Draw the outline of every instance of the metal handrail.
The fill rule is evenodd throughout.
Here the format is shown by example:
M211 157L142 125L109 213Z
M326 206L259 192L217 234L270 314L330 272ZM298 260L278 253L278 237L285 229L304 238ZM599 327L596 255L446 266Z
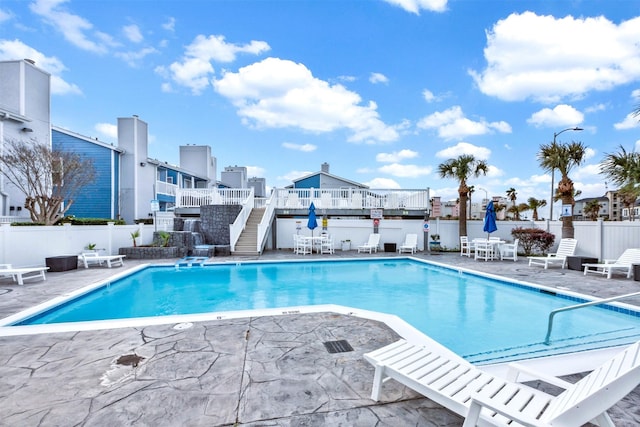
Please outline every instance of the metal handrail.
M640 292L634 292L636 293L627 294L609 298L597 300L565 307L560 308L552 310L549 315L548 320L548 324L547 333L544 342L545 346L550 344L550 337L553 325L553 320L556 314L562 312L590 306L598 305L619 300L630 297L640 295Z

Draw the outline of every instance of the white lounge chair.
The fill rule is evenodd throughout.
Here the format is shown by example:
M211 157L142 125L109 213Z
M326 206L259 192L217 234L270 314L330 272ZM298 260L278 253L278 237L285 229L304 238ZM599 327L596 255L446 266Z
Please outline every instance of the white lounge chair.
M46 280L45 272L50 268L48 267L31 267L13 268L11 264L0 264L0 276L5 276L10 277L16 282L20 285L24 285L24 280L40 278L44 281Z
M417 247L418 235L416 234L407 234L404 243L401 244L398 249L398 253L409 252L413 254L417 252Z
M594 419L600 425L614 426L606 411L640 384L640 342L633 344L574 384L546 375L538 375L517 364L511 364L507 378L502 378L486 372L468 362L459 356L441 352L401 340L380 349L364 355L365 359L374 365L375 371L371 399L378 401L383 381L391 378L423 395L433 401L466 418L464 427L479 425L580 426ZM529 377L533 376L566 390L556 397L517 382L519 372L525 372Z
M471 257L471 253L474 249L473 241L469 241L468 236L460 236L460 244L461 256L464 256Z
M529 266L534 265L543 265L546 270L549 265L560 264L564 270L566 265L568 256L573 256L577 245L577 240L572 238L563 238L560 242L557 251L553 254L549 254L545 257L528 257L529 261Z
M618 259L614 260L605 260L605 262L600 264L596 263L587 264L583 264L584 268L584 276L588 273L593 273L605 275L610 279L612 277L612 273L617 270L621 270L627 274L627 278L631 277L633 269L633 264L640 264L640 249L626 249Z
M86 253L81 253L80 258L83 262L85 268L89 268L89 264L95 264L102 265L106 263L107 267L111 268L115 265L123 266L124 264L123 259L126 255L100 255L96 252L88 252Z
M369 235L369 237L368 242L362 245L358 246L358 253L367 251L367 252L371 253L373 252L377 252L379 244L380 238L380 234L374 233L373 233Z

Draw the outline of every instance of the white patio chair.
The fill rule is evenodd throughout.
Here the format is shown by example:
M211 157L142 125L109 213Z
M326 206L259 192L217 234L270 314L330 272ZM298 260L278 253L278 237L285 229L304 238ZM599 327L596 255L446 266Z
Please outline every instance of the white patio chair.
M464 256L471 257L471 253L474 249L474 245L472 241L469 241L468 236L460 236L460 244L461 256Z
M513 244L505 243L500 246L500 260L508 259L512 259L515 263L517 260L519 239L515 239Z

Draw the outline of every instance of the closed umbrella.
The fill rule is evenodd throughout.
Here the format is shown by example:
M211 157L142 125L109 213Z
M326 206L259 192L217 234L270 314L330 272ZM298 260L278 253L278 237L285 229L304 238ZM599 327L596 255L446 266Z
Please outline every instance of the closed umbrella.
M318 227L316 216L314 203L313 202L310 204L309 211L307 227L311 230L312 234L312 238L313 236L313 230Z
M486 208L485 216L484 220L483 231L488 233L488 235L493 232L497 231L496 216L493 201L489 201Z

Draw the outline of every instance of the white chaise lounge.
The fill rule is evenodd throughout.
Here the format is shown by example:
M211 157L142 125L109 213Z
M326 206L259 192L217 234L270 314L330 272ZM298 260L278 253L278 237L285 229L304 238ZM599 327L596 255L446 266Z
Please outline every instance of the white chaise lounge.
M106 264L109 269L116 265L123 266L124 264L123 259L126 255L100 255L96 252L88 252L80 254L80 258L83 263L85 268L89 268L89 265L94 264L102 265Z
M631 248L625 250L619 258L615 260L605 260L605 262L600 264L596 263L587 264L583 264L584 268L584 276L588 273L592 273L605 275L610 279L614 271L621 271L626 274L627 279L631 277L633 269L633 264L640 264L640 249L635 248Z
M0 277L5 276L10 276L16 282L20 285L24 285L24 280L41 278L44 282L46 279L45 273L50 267L30 267L14 268L9 264L0 264Z
M380 234L374 233L373 233L369 235L369 239L368 240L365 244L358 246L358 253L367 251L367 252L371 253L373 252L377 252L379 244L380 238Z
M406 235L405 240L398 248L398 253L410 252L412 254L416 253L417 249L418 235L413 233Z
M371 399L378 401L383 381L391 378L423 395L433 401L466 418L464 427L479 425L580 426L595 419L599 425L614 426L606 411L640 384L640 341L633 344L574 384L549 376L536 374L517 364L511 365L506 379L488 373L468 362L460 356L400 340L377 350L366 354L363 357L375 367ZM520 372L526 372L528 380L533 376L564 389L557 397L517 382Z
M528 257L529 261L529 266L534 265L543 265L545 270L550 265L559 264L564 269L567 263L567 257L574 255L577 244L577 240L572 238L563 238L560 242L557 251L553 254L549 254L545 257Z

